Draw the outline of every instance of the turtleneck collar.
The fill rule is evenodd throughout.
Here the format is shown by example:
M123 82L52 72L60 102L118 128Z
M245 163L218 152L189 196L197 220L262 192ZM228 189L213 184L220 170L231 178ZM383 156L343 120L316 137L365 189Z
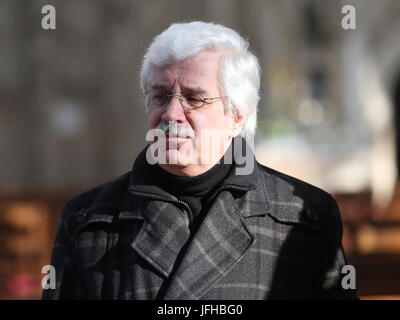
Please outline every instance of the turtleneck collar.
M148 191L151 193L160 193L160 195L166 196L170 195L157 186L158 186L157 180L154 178L153 169L163 170L165 174L174 176L183 180L187 179L196 178L202 180L204 176L211 174L215 166L206 172L196 177L179 177L167 172L157 165L152 165L147 162L146 157L146 153L149 146L146 146L137 157L133 165L130 180L130 189L144 192ZM254 169L248 174L237 174L237 170L246 166L246 164L240 164L235 160L240 158L236 156L232 156L232 164L231 168L223 182L223 184L234 185L244 188L250 188L254 187L254 183L258 170L256 161L252 150L245 140L241 137L237 137L234 139L241 139L242 151L235 147L233 142L226 152L232 152L236 155L240 152L243 156L246 152L251 153L246 156L254 162ZM152 171L143 171L143 165L148 166ZM151 189L155 186L155 190Z
M148 164L148 169L152 170L152 174L157 178L159 186L170 193L179 198L181 196L205 196L211 189L217 185L226 177L232 166L232 163L224 163L224 157L222 157L219 162L207 171L199 175L191 177L183 176L178 176L168 172L162 168L157 164L152 166ZM232 143L227 150L226 153L232 152Z

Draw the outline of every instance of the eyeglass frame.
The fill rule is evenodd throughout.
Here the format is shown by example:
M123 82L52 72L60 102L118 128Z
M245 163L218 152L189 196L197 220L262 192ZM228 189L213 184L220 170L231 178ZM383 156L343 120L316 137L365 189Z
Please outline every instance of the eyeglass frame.
M208 102L209 100L213 100L220 99L228 98L228 96L210 97L206 97L201 93L196 93L201 96L203 100L203 105L202 105L198 107L190 108L186 107L183 103L183 99L184 95L180 94L166 94L166 95L170 100L165 104L163 106L167 105L171 102L173 97L178 97L182 107L185 111L190 111L199 109L203 107L207 104L207 105L211 104L216 101L212 101ZM151 92L151 91L155 89L149 89L143 93L139 95L141 98L145 98L147 94Z

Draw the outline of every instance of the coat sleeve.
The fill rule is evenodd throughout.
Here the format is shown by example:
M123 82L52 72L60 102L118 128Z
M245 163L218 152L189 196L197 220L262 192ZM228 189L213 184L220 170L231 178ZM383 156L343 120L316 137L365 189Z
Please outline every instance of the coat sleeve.
M52 252L51 261L51 265L55 268L56 276L56 289L43 289L42 296L42 300L72 299L76 299L75 293L74 264L74 260L73 256L74 248L73 239L70 231L69 220L69 216L68 203L62 213L57 234L56 237Z
M317 284L316 284L313 298L318 299L332 299L349 300L359 299L357 288L348 288L349 281L347 280L349 272L342 271L343 267L348 264L346 258L342 245L342 241L343 227L338 206L335 200L331 197L332 204L330 212L330 220L328 230L325 236L325 243L323 255L321 262L322 266L318 278ZM353 273L353 282L356 286L356 273Z

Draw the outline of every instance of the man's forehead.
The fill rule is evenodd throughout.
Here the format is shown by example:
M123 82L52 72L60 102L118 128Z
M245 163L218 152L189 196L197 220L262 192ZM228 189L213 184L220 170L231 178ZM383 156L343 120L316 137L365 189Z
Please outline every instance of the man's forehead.
M161 67L155 67L152 80L152 88L167 87L171 87L178 83L179 85L191 90L198 91L205 91L206 87L211 84L216 82L218 77L219 63L218 56L213 54L200 54L176 63L166 65Z
M151 89L171 89L178 84L181 89L194 91L199 92L205 92L207 87L210 85L210 81L205 81L202 76L191 77L187 77L183 75L174 75L163 72L153 74L153 80L151 84Z
M202 74L207 74L213 71L218 71L222 52L202 51L196 55L187 58L183 60L165 65L160 67L156 67L155 70L160 70L174 72L188 72Z
M205 94L209 91L207 89L201 86L195 85L185 84L181 84L179 89L183 92L189 92ZM160 91L168 90L172 90L175 84L175 82L171 84L168 82L156 82L151 85L151 89L154 90L162 90Z

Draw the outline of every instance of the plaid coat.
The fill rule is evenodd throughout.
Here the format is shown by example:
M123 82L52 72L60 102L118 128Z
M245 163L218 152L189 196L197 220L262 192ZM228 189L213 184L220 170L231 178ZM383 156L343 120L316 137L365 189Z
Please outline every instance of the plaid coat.
M341 286L341 268L346 262L341 243L342 229L340 214L335 200L327 193L311 185L268 168L256 162L253 173L246 176L240 176L230 173L209 200L209 211L195 234L190 235L185 207L178 199L153 185L146 185L135 168L117 179L80 194L67 203L63 212L52 255L52 264L56 270L56 289L43 290L43 299L313 299L358 299L356 290L344 290Z

